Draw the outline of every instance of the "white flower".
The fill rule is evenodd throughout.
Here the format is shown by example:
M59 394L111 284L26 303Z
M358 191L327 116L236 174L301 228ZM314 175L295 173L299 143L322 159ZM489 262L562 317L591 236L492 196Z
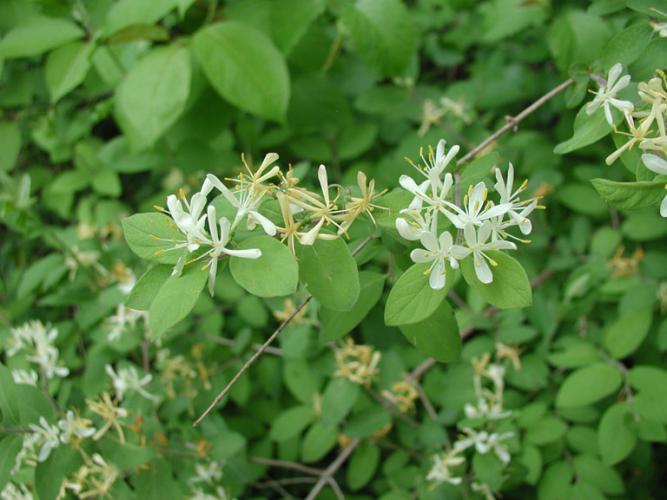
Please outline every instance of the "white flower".
M212 240L212 248L203 256L208 256L209 260L208 264L209 268L209 274L208 287L210 294L213 295L214 287L217 271L217 265L219 257L224 254L241 258L254 259L260 258L262 254L261 250L257 249L233 250L226 247L230 240L231 234L231 226L229 220L223 217L216 221L216 210L213 205L209 205L208 210L208 216L209 230ZM220 230L218 233L218 225Z
M458 261L466 256L468 252L466 248L458 245L454 245L452 236L449 232L443 231L438 238L431 232L422 232L420 240L425 249L416 249L411 252L410 256L413 261L417 263L422 263L431 262L430 270L429 284L432 289L441 289L445 286L446 280L446 260L448 260L452 268L458 268Z
M203 212L207 202L207 196L212 189L212 185L207 179L204 183L200 192L194 194L189 203L187 200L183 191L179 193L180 199L175 195L168 196L167 201L168 212L177 226L187 236L187 248L189 252L193 252L199 248L200 244L206 242L208 238L204 231L205 219Z
M491 420L501 420L510 417L512 413L510 410L504 410L499 402L493 401L491 399L483 398L478 398L477 405L467 404L464 407L464 412L467 418L477 418Z
M325 222L335 224L342 230L342 228L333 220L332 216L335 212L335 204L330 200L328 177L325 165L320 165L318 169L318 178L322 192L323 202L310 197L304 197L305 204L299 205L300 207L311 211L316 217L319 216L318 222L302 236L298 239L302 245L313 245L316 239L324 236L320 232Z
M528 218L537 205L537 200L527 201L520 201L519 196L526 188L527 184L527 180L522 183L515 191L513 191L514 173L513 163L509 163L507 175L507 180L503 179L500 169L496 168L496 177L497 181L494 187L500 196L500 203L509 205L507 212L510 218L510 222L504 224L503 229L512 225L518 225L521 232L525 235L531 234L532 226L531 222ZM498 222L502 222L503 217L501 215Z
M434 226L433 222L437 221L437 217L432 213L423 213L417 209L404 209L400 211L404 216L396 219L395 224L397 230L400 236L409 241L415 241L420 239L422 233L425 232L430 231L432 226Z
M237 211L235 218L232 224L232 228L236 227L240 221L247 217L247 227L251 230L259 223L267 235L274 236L277 230L275 224L257 210L261 202L264 192L256 189L252 189L252 185L249 186L241 184L233 191L223 184L217 177L212 174L208 174L206 180L221 192L224 197ZM264 179L263 175L260 179Z
M48 328L39 321L30 321L19 327L11 329L10 345L7 354L11 356L23 350L32 352L26 359L39 365L41 370L47 379L51 379L55 375L61 377L65 377L70 373L66 367L58 366L59 351L53 344L58 335L57 329L53 328Z
M660 175L667 175L667 159L654 154L646 153L642 155L642 160L645 166L650 170ZM667 218L667 194L661 202L660 211L661 216Z
M33 370L14 369L11 371L13 380L17 384L23 384L27 385L36 386L38 379L38 374Z
M414 195L414 197L407 210L414 209L421 211L425 202L428 209L435 211L444 209L446 198L453 184L453 176L449 173L445 174L444 180L441 181L434 168L429 174L429 180L425 181L418 185L412 178L406 175L400 175L399 182L402 188Z
M57 426L49 424L44 417L39 417L39 425L33 424L29 424L29 428L33 432L24 439L24 446L26 446L25 440L28 439L28 446L33 447L39 447L40 449L37 459L40 462L44 462L49 456L52 450L58 447L61 444L59 428Z
M138 320L142 318L147 324L147 313L144 311L138 311L127 307L122 303L117 306L115 314L108 318L109 330L107 336L107 340L111 342L117 341L128 328L134 328Z
M491 223L487 221L481 225L478 232L472 223L468 223L464 228L464 236L466 244L469 250L473 255L475 273L480 282L487 284L493 282L493 275L487 261L494 266L498 264L486 254L487 251L516 249L516 245L512 242L500 240L494 241L488 241L492 231L492 227Z
M220 481L223 476L223 471L221 465L217 462L210 462L207 464L195 464L195 472L197 474L188 481L192 484L200 483L200 482L212 485Z
M488 219L500 216L506 213L511 207L511 203L502 203L498 205L494 205L486 202L488 195L488 190L484 182L480 182L474 186L469 186L468 192L464 199L464 210L454 204L449 202L444 202L448 207L454 210L455 214L449 211L442 211L458 229L462 229L468 224L480 225Z
M112 380L113 385L119 400L122 400L126 392L136 392L147 399L156 402L160 399L158 396L149 393L143 388L151 382L152 374L147 374L140 378L135 366L131 366L124 368L120 368L117 373L111 365L105 365L106 372Z
M594 113L598 108L603 107L606 119L611 126L615 125L611 111L611 106L626 114L634 110L633 102L617 99L616 94L629 85L631 79L629 75L620 76L623 70L622 64L616 63L609 71L608 77L605 85L601 85L598 91L594 92L595 97L586 107L586 113L590 115Z
M464 463L466 459L456 454L460 451L455 449L447 453L434 455L433 458L434 463L427 475L426 479L430 481L445 482L455 485L461 484L463 478L453 476L450 467L455 467Z
M489 433L485 431L478 432L470 428L464 428L463 431L469 436L455 442L454 449L460 451L465 450L473 445L478 453L483 454L493 451L500 460L505 464L509 463L511 457L507 449L502 443L507 440L512 438L514 434L510 432L500 434L496 433Z
M667 38L667 22L652 22L651 25L654 31L658 33L660 37L665 38Z
M33 495L27 488L24 484L20 483L18 487L13 484L10 481L0 493L0 500L33 500Z
M70 442L72 436L83 439L93 436L97 430L93 427L91 427L92 421L78 416L72 411L70 410L66 413L65 418L59 420L58 425L62 432L60 438L62 443L66 444Z

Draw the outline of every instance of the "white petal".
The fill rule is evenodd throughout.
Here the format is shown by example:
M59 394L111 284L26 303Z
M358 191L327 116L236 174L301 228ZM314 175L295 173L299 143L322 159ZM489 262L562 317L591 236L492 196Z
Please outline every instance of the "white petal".
M262 253L260 249L252 249L238 250L224 249L224 253L234 257L244 258L251 259L257 259L261 257Z
M218 261L217 257L211 259L209 267L208 290L212 297L214 293L214 287L216 278Z
M618 78L621 74L623 68L621 63L616 63L609 71L608 75L607 84L608 88L612 87Z
M493 227L490 221L486 221L481 226L478 231L477 239L478 243L482 244L488 240L492 232Z
M446 281L446 277L445 266L444 261L440 260L433 267L430 274L429 280L429 284L432 289L438 290L444 288Z
M667 175L667 160L657 155L649 153L644 153L646 154L642 154L642 160L646 168L658 174Z
M256 211L250 211L249 214L260 224L267 235L272 236L276 235L277 229L274 223L266 217L260 213Z
M424 248L433 252L438 252L439 250L438 242L436 237L433 233L429 232L423 232L421 235L420 240Z
M663 218L667 218L667 194L663 199L661 203L660 209L660 213Z
M316 225L300 238L301 244L310 246L314 244L315 241L324 222L324 218L321 218Z
M474 264L475 272L477 277L482 283L487 284L493 282L493 275L491 270L485 258L478 252L474 252Z
M219 221L220 229L220 240L219 240L222 245L226 245L229 241L230 237L231 227L230 221L225 217L221 217Z
M450 256L457 260L462 260L469 255L470 251L469 249L463 246L459 245L453 245L450 249Z
M209 230L212 239L214 243L220 242L219 235L217 229L216 210L213 205L209 205L207 211Z
M397 218L395 224L397 230L401 237L407 240L411 241L415 241L419 239L421 235L422 230L411 225L403 218Z
M464 238L468 247L472 248L477 245L477 236L476 232L475 227L472 223L467 223L464 228Z
M401 175L399 178L399 184L406 190L414 194L419 190L419 188L415 181L410 177L406 175Z
M410 253L410 257L413 262L418 263L424 263L433 261L435 257L432 252L419 248L420 249L415 249Z
M447 253L452 246L453 242L452 235L448 231L444 231L439 237L438 240L440 249L444 252Z

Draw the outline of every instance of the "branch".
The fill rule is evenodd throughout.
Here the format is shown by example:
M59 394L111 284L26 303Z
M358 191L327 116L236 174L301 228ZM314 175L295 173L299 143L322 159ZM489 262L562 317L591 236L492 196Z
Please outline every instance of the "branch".
M517 128L520 122L548 101L568 88L573 83L573 79L568 79L538 99L514 117L506 117L507 123L474 148L461 158L459 164L467 162L499 137L509 130Z
M308 295L304 300L287 319L286 318L271 335L244 364L225 387L218 394L207 408L193 424L193 427L198 426L224 397L238 380L256 361L267 349L288 324L301 312L312 299L313 295ZM352 255L356 256L373 238L372 234L364 240L353 250Z
M325 470L320 477L320 478L306 498L306 500L314 500L325 485L331 481L333 476L349 457L354 450L360 443L360 438L354 438L341 452L338 456Z

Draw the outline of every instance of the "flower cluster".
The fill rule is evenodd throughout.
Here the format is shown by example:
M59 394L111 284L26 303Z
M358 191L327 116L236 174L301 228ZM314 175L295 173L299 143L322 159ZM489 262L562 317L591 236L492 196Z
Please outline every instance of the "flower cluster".
M176 226L184 234L184 239L175 242L170 250L183 252L174 268L174 274L180 274L185 265L200 260L205 260L209 273L208 292L213 293L219 258L226 256L250 259L261 258L261 249L235 249L234 235L237 229L254 230L258 228L269 236L278 236L295 253L295 244L312 245L318 239L333 239L346 234L350 226L360 216L367 213L373 221L372 211L378 207L374 202L382 193L376 191L374 180L369 182L363 172L357 173L358 193L329 184L327 171L324 165L319 166L317 173L321 194L299 186L299 180L290 168L286 173L275 163L278 159L277 153L268 153L258 169L254 171L242 156L245 170L235 178L227 179L233 186L228 186L213 174L208 174L200 190L188 200L183 190L167 198L167 210L161 209L172 218ZM271 220L269 211L264 209L266 203L272 199L277 203L281 220ZM219 203L208 202L208 195L215 190L222 196ZM222 204L226 206L225 213L235 214L229 218L218 213ZM197 256L189 258L195 251Z
M12 328L7 351L9 357L21 352L28 354L27 360L37 365L42 375L48 380L55 376L66 377L70 371L59 363L59 350L53 345L59 333L56 328L46 326L39 321L30 321L19 327ZM35 385L39 375L31 370L27 371L19 369L12 372L14 380L18 383Z
M135 366L130 366L132 365L115 370L111 365L105 365L105 371L111 379L118 399L121 401L127 392L135 392L145 398L155 402L159 401L159 397L148 392L144 387L150 383L152 379L152 374L146 374L141 378Z
M629 85L631 79L629 75L620 76L623 71L622 65L618 63L610 69L607 80L600 88L592 102L587 105L587 112L592 113L600 107L604 107L605 115L610 125L615 126L611 110L612 106L623 112L626 127L627 131L620 131L615 128L616 133L628 137L627 141L606 158L606 163L611 166L622 154L637 145L643 152L641 157L643 165L649 170L660 175L667 175L667 87L667 78L665 74L659 71L659 76L651 79L647 82L640 82L637 86L638 99L636 103L625 100L619 100L616 96L618 92ZM661 217L667 217L667 194L661 204L660 211Z
M487 353L480 358L473 358L473 385L476 397L476 404L465 404L463 413L470 422L462 427L463 434L455 441L450 449L434 456L432 467L427 475L427 480L437 483L446 482L455 485L462 483L462 478L452 469L465 463L465 458L460 454L473 447L478 454L494 453L503 465L507 465L511 460L511 456L506 444L515 434L509 431L499 431L502 421L508 419L512 416L511 412L503 408L504 383L505 369L500 363L490 363L491 356ZM507 347L501 344L497 348L497 357L513 360L513 356L508 356Z
M507 232L516 225L524 236L532 231L532 225L528 217L538 205L535 198L521 200L520 196L527 186L526 182L514 189L514 169L510 163L506 179L497 168L495 189L499 196L498 204L488 200L489 191L484 182L469 186L460 207L454 200L458 186L453 175L445 171L460 149L457 144L446 151L446 141L440 140L434 153L430 147L427 157L421 152L422 165L409 161L422 177L418 181L407 175L402 175L399 180L400 186L414 196L408 207L401 210L401 216L396 219L396 228L403 238L412 241L420 241L423 248L414 249L410 256L414 263L430 263L429 280L432 289L442 289L446 284L446 265L457 268L461 260L472 254L477 278L483 283L493 282L493 274L490 266L497 265L488 251L516 249L516 244L508 239L527 242Z
M369 387L374 378L379 372L378 367L381 357L381 352L373 350L371 346L354 344L356 343L349 337L342 347L335 349L335 356L337 368L335 375L346 379L354 383Z

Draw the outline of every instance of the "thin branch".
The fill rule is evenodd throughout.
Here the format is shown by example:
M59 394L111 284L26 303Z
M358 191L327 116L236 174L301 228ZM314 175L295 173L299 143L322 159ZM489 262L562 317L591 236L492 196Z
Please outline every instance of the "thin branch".
M326 483L331 484L330 481L333 476L349 457L359 444L361 439L355 438L344 448L338 456L326 469L320 477L320 478L306 498L306 500L314 500L325 485Z
M461 158L459 164L467 162L499 137L509 130L517 128L520 122L548 101L568 88L573 83L573 79L568 79L538 99L514 117L506 117L507 123L474 148Z
M193 424L193 427L198 426L227 394L238 380L256 361L267 349L290 322L305 308L308 303L312 300L313 296L309 295L279 326L271 335L244 364L225 387L218 394L207 408ZM372 234L366 238L353 250L352 255L356 256L373 238Z
M223 337L219 337L212 335L206 335L207 340L227 347L231 347L236 345L236 341ZM276 356L283 356L283 351L279 348L269 346L263 350L268 354L272 354ZM252 349L257 350L262 348L262 345L258 343L254 343L250 345Z
M323 474L325 470L307 466L294 462L253 456L248 459L254 463L271 467L276 467L294 470L315 476L319 476Z

